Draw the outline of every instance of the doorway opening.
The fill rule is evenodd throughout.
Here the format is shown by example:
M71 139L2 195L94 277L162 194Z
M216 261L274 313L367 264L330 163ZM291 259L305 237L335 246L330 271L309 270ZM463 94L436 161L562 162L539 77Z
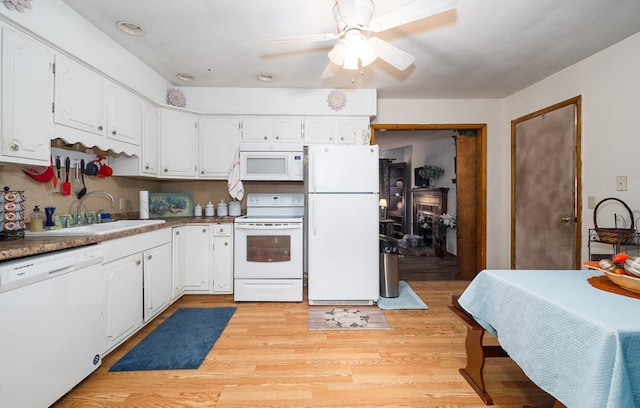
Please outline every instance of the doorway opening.
M371 143L378 143L383 151L382 144L389 145L388 141L394 137L401 141L401 135L411 131L426 142L431 136L447 134L448 142L455 145L453 159L448 164L454 170L444 176L448 178L442 182L455 196L455 204L451 204L446 212L456 214L457 222L455 245L456 255L454 268L458 270L453 274L446 274L432 280L448 279L471 280L486 266L486 124L455 124L433 125L409 124L373 124ZM421 257L414 260L413 272L417 273L422 266L427 271L432 268L428 264L434 257ZM415 154L407 171L409 179L413 179L414 167L420 167L425 164L423 159L415 160ZM414 141L411 147L415 152L421 142ZM407 224L412 227L416 224L411 218ZM413 207L411 203L406 203L409 209ZM458 135L452 142L450 137ZM413 217L411 209L408 216ZM411 180L412 186L416 180Z

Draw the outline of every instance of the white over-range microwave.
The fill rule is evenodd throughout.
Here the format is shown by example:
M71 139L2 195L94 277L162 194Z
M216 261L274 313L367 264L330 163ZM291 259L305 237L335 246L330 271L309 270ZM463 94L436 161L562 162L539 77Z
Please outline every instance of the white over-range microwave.
M303 176L304 165L303 144L241 144L240 149L240 178L244 181L303 181Z

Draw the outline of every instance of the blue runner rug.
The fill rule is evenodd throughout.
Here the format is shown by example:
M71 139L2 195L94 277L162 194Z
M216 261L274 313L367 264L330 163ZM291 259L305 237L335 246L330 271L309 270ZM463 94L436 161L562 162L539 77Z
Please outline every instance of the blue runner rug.
M219 308L180 308L156 328L116 363L111 367L110 371L172 370L181 369L197 369L201 364L223 331L236 309L235 307L221 307Z
M422 300L405 281L399 281L399 296L395 298L388 298L380 297L378 301L378 307L383 310L414 309L428 309L428 307Z

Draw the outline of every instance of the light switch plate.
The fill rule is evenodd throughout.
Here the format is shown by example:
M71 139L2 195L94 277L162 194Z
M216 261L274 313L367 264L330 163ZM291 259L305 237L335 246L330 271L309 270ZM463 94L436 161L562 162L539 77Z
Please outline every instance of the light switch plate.
M619 191L627 191L628 187L628 180L627 176L623 175L624 176L616 176L616 190Z

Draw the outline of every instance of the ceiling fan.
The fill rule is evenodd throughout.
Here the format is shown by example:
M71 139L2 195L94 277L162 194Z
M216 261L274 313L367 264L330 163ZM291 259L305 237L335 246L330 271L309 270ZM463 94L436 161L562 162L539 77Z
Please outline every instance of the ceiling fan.
M416 57L377 37L368 36L372 33L378 33L434 15L453 9L457 6L457 0L414 0L372 20L374 5L373 0L337 0L333 8L333 13L338 29L338 33L313 34L287 38L264 40L263 43L268 46L285 45L304 43L328 41L341 38L328 54L331 62L345 69L355 70L369 65L378 58L382 59L402 72L414 63ZM324 76L330 70L325 70Z

